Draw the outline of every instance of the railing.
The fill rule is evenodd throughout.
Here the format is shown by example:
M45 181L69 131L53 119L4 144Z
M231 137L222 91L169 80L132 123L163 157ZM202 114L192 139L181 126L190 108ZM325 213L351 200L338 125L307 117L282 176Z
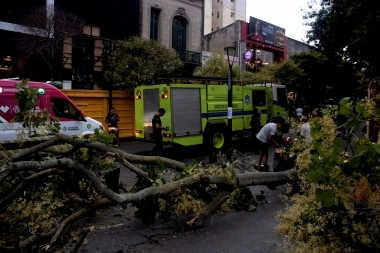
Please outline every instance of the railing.
M196 52L192 51L182 50L176 50L177 53L180 59L185 63L189 63L199 65L201 65L201 53Z

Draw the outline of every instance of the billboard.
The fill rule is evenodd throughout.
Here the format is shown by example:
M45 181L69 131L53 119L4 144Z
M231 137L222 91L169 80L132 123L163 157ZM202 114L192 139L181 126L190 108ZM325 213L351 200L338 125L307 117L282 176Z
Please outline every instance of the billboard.
M282 48L286 47L285 46L285 29L274 25L253 17L250 17L249 28L249 35L246 37L249 39L262 42Z

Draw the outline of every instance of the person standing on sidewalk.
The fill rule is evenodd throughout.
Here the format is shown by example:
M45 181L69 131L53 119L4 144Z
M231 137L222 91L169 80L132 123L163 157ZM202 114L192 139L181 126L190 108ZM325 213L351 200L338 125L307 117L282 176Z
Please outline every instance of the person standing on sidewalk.
M153 138L155 143L155 147L151 150L150 154L152 155L161 156L163 148L163 141L162 134L162 130L167 130L167 128L163 127L162 128L162 123L160 118L165 115L166 111L164 108L160 108L157 114L155 114L152 120L153 134Z
M258 144L259 148L260 155L258 165L258 171L269 172L267 163L268 161L269 143L275 144L274 145L278 148L282 147L281 146L280 144L276 142L275 137L276 131L282 129L284 121L284 119L280 117L278 117L273 120L273 123L268 123L264 126L263 127L257 135ZM261 163L263 163L263 167L261 167Z
M115 113L115 108L112 107L106 118L105 123L107 124L108 128L108 133L114 133L116 140L117 145L120 147L119 138L119 131L118 126L119 118L118 114Z

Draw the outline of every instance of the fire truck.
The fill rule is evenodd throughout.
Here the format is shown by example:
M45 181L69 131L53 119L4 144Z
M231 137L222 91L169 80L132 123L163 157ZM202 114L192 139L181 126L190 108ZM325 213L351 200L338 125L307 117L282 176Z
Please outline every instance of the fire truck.
M251 128L250 123L254 107L259 109L262 124L268 122L274 117L288 118L288 103L286 87L280 84L270 84L232 85L232 134L228 130L228 87L226 79L193 77L191 81L187 78L181 78L177 77L173 79L162 77L162 79L155 79L155 84L149 85L142 85L135 88L135 137L139 139L152 140L152 118L157 113L159 108L165 108L166 114L161 118L162 126L168 127L167 131L162 131L164 143L175 145L189 146L203 144L217 151L225 149L228 144L228 137L249 137ZM211 82L218 82L218 84L206 84ZM160 81L164 83L156 84Z

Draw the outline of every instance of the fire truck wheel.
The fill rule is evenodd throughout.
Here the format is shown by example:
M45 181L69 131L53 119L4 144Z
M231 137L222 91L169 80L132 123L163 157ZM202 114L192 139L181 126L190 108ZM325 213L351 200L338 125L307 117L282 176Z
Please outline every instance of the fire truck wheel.
M222 130L217 129L213 129L210 133L209 144L213 150L219 151L223 150L226 146L227 139L226 138L226 132Z

